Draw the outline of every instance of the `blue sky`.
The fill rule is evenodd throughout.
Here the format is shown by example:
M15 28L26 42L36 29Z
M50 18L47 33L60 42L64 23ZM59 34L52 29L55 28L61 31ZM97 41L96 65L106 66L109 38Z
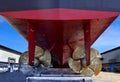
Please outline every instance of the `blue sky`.
M8 22L5 22L7 21L0 16L0 45L2 45L10 48L20 52L23 52L27 50L28 44L26 40L13 28L12 27Z
M20 52L23 52L27 50L28 46L28 44L26 40L16 31L15 30L10 24L5 21L5 19L3 19L0 15L0 45L3 45L12 49L16 50ZM120 34L120 15L108 28L97 40L92 46L94 48L101 52L105 52L106 51L114 48L120 46L120 36L119 38Z

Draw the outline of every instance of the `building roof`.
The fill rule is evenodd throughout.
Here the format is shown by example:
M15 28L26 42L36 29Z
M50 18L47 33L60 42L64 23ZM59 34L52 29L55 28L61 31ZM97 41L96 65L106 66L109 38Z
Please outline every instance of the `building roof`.
M120 49L120 45L119 47L114 48L110 50L106 51L102 53L101 54L101 55L114 51Z
M4 46L2 45L0 45L0 50L8 51L9 52L14 53L20 55L18 54L22 54L22 53L12 49Z

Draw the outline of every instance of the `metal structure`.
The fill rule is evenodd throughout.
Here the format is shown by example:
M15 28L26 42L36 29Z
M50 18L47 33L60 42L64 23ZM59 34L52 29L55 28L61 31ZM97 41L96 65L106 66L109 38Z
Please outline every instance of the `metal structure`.
M114 20L119 14L120 12L120 4L119 6L120 0L72 0L23 0L25 1L18 0L20 1L12 0L1 0L0 3L0 15L1 15L8 20L9 23L20 32L23 37L27 39L29 44L29 64L33 65L35 48L35 45L41 46L43 49L47 49L46 48L52 53L56 53L60 61L60 67L62 67L63 63L63 45L66 44L68 37L64 37L65 32L70 29L67 27L81 27L84 31L84 44L86 51L86 57L87 65L91 64L90 63L90 47L101 34ZM67 35L69 35L74 32L71 32ZM67 29L67 30L64 29L68 28Z

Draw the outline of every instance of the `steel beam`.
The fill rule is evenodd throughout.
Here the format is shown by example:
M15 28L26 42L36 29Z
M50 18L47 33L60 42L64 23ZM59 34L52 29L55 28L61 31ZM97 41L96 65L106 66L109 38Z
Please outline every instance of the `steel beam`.
M90 32L91 28L90 29L90 24L88 24L84 29L84 35L85 47L86 59L86 64L87 66L90 65L90 52L91 40Z
M30 65L34 65L34 55L36 42L34 41L36 40L35 36L35 32L34 28L29 24L31 23L28 23L28 44L29 58L29 63Z
M56 23L58 28L57 29L57 42L58 50L58 54L60 61L60 66L62 69L63 65L62 67L63 63L63 37L64 27L64 23L61 21L57 21Z

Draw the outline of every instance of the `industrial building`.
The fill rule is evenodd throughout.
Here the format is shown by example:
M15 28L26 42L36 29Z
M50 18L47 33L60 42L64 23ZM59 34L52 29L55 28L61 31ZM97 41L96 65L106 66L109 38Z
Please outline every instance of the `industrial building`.
M8 59L12 58L10 59L15 59L15 63L18 63L19 59L21 53L12 49L8 48L4 46L0 45L0 62L8 62Z
M15 70L17 65L18 68L17 62L18 63L19 62L19 58L21 54L20 52L14 50L1 45L0 46L0 72L5 71L7 71L9 69L10 65L10 63L16 63L14 66Z
M103 53L102 52L103 62L102 60L103 67L103 71L117 72L120 72L120 47L118 47L113 49L112 49Z

